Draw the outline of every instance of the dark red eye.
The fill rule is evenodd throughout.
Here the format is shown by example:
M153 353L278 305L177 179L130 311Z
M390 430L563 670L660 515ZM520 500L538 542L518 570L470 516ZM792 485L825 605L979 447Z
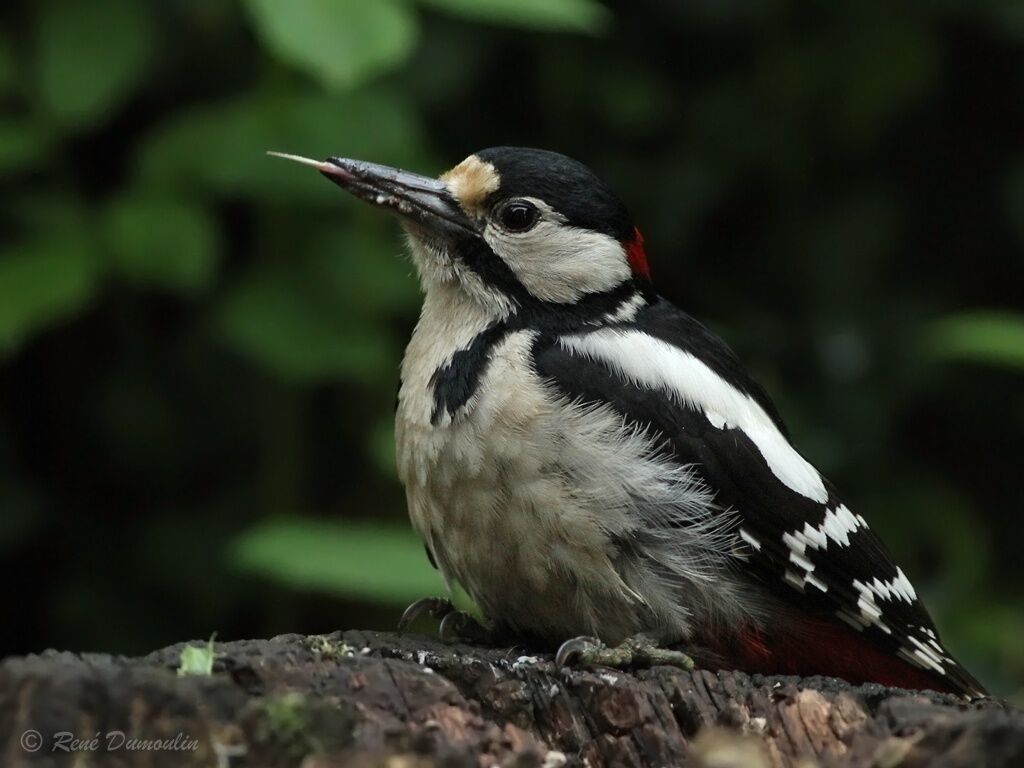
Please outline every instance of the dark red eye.
M506 203L500 210L498 214L502 227L511 232L524 232L532 228L537 222L539 218L539 211L534 204L522 200Z

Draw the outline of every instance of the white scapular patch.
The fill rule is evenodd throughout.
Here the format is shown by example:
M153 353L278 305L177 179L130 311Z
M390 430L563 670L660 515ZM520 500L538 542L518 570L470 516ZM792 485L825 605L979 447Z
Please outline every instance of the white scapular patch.
M742 430L756 446L777 479L793 491L820 503L827 502L828 494L820 475L789 443L757 402L728 383L695 356L640 331L611 328L598 330L584 335L562 336L559 343L567 350L606 363L621 376L635 384L664 391L691 407L699 409L716 428L730 427Z

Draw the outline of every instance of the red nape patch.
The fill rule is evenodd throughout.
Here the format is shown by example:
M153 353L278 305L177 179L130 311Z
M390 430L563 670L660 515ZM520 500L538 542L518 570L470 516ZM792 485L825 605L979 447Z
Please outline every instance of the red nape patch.
M627 256L627 260L634 275L643 278L649 282L651 279L650 271L644 246L644 239L642 234L638 228L634 227L633 238L624 244Z
M803 676L820 675L839 677L853 684L872 682L890 686L912 689L929 689L942 692L958 692L953 685L938 675L934 675L914 666L873 643L869 638L853 630L837 620L807 617L777 635L750 630L742 635L734 657L729 659L737 668L750 673L778 674Z

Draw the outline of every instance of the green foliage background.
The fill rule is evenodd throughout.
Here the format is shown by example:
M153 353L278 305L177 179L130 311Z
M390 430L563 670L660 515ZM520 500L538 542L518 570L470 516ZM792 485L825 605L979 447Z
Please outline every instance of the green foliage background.
M1020 475L1024 450L1024 19L1020 4L958 0L908 6L852 0L812 3L641 0L602 5L594 0L163 0L19 0L0 9L0 568L8 597L0 614L5 654L57 647L135 652L187 638L391 626L405 601L442 588L405 523L404 500L392 467L391 418L401 348L417 316L418 293L393 222L354 203L314 173L264 157L264 150L357 157L437 173L480 147L512 142L558 149L588 162L619 189L645 230L656 281L666 294L725 334L775 396L800 445L884 535L927 599L950 645L999 693L1024 690Z

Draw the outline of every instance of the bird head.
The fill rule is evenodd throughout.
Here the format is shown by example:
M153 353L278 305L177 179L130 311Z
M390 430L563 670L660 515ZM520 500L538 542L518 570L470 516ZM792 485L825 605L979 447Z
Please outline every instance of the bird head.
M290 155L277 155L316 167L328 179L370 204L390 210L402 219L424 290L441 285L454 286L503 314L530 307L576 306L601 295L619 294L650 280L642 237L618 196L586 166L561 154L530 148L496 147L475 153L436 179L373 163L333 157L321 162Z

